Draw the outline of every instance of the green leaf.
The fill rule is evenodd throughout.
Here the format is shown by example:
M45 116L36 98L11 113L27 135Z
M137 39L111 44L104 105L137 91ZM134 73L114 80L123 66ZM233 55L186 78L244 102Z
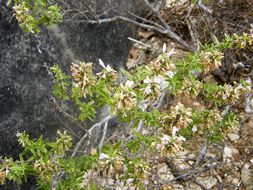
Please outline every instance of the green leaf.
M12 2L12 0L8 0L7 2L7 6L10 6Z

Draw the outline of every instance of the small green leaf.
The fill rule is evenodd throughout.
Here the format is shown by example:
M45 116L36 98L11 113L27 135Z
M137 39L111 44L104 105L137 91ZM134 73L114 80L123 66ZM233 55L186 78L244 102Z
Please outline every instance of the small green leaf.
M7 2L7 6L10 6L12 2L12 0L8 0Z

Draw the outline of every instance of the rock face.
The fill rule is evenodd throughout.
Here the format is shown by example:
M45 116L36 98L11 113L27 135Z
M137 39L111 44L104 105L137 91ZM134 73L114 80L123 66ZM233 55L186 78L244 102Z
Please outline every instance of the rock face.
M26 130L32 137L36 137L41 134L45 137L50 138L61 125L57 118L55 106L50 99L52 95L52 89L53 81L49 74L47 69L58 63L63 70L68 71L71 62L80 60L96 62L100 57L106 64L111 64L114 68L118 69L123 66L127 57L131 42L128 41L127 37L132 36L136 33L136 27L125 23L118 22L99 25L91 25L68 22L48 30L44 29L41 34L37 35L25 34L18 28L18 24L12 16L12 11L6 7L6 1L1 1L0 4L0 155L14 155L18 152L17 145L17 140L15 135L18 131L22 131ZM129 2L124 4L119 8L126 7L135 10L136 4ZM104 10L109 3L102 3L107 1L97 1ZM113 2L121 4L121 0L116 0Z
M61 62L56 51L53 47L48 34L44 33L45 34L35 36L26 34L19 30L16 22L11 16L10 11L2 5L0 11L0 109L0 155L7 155L16 153L17 140L15 134L19 131L27 130L32 136L36 136L39 134L49 135L51 130L57 126L57 121L54 115L53 106L50 102L50 93L52 85L52 81L49 76L47 70L46 65L50 66Z

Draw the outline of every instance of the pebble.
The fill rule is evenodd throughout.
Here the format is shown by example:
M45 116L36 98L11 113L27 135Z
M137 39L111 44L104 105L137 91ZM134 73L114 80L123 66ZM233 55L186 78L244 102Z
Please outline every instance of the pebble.
M237 140L241 138L240 137L238 134L230 133L227 135L230 141L232 141L232 142Z
M250 165L248 164L246 164L242 167L241 172L241 178L243 183L246 187L246 190L252 190L253 188L252 180L253 178L253 173L250 169Z
M224 147L224 153L223 157L227 158L226 157L232 158L232 149L228 147Z
M217 179L215 177L211 176L209 177L198 177L197 179L201 185L202 184L205 188L206 186L206 189L210 189L216 185L217 183Z

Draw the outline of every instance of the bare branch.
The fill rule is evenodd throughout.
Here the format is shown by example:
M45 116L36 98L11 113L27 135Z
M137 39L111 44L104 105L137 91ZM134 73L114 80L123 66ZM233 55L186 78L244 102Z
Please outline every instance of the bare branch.
M151 46L146 44L142 42L137 40L130 37L128 37L129 40L144 46L151 49L152 47Z
M198 156L194 165L194 168L197 168L204 160L205 159L208 147L208 143L206 139L205 140L205 141L200 150Z
M198 3L197 3L200 8L209 14L212 14L213 11L207 7L203 4L202 0L198 0Z
M157 101L155 103L155 107L156 109L160 109L162 105L164 102L164 100L166 96L166 92L163 92L159 97Z
M134 14L135 13L129 12L128 11L129 14L137 18L138 19L142 20L144 22L148 23L157 27L163 29L164 27L158 24L157 23L150 20L148 20L144 18Z
M112 119L116 118L116 115L110 115L106 117L99 122L93 125L87 132L79 141L76 145L72 154L71 157L74 157L76 154L81 145L82 144L86 137L90 136L91 133L95 128L100 127L107 122Z
M178 35L174 32L173 32L171 28L168 24L161 16L159 12L159 11L156 10L148 1L149 0L142 0L149 8L157 17L160 21L161 23L165 28L164 32L166 32L163 34L169 35L167 36L173 39L181 45L188 50L193 51L195 51L195 49L193 48L185 41Z
M99 145L99 151L101 151L103 146L104 142L105 139L107 134L108 122L107 122L104 124L103 135Z
M159 10L157 10L146 0L142 0L146 5L152 12L158 18L162 25L156 23L152 21L150 21L146 19L129 12L128 13L138 19L139 19L145 23L143 23L139 22L128 17L119 15L113 17L100 19L96 17L95 21L91 19L75 20L64 20L67 22L76 22L81 23L96 24L100 24L112 22L119 21L119 20L127 22L146 29L152 30L167 36L172 39L174 40L187 50L192 51L196 51L196 49L191 46L177 34L173 31L166 21L162 18L159 12Z
M246 97L246 101L245 112L251 114L253 113L253 110L251 108L251 104L252 92L250 92ZM250 87L251 90L252 86L252 81L250 77L249 77L247 81L248 83L249 81Z

